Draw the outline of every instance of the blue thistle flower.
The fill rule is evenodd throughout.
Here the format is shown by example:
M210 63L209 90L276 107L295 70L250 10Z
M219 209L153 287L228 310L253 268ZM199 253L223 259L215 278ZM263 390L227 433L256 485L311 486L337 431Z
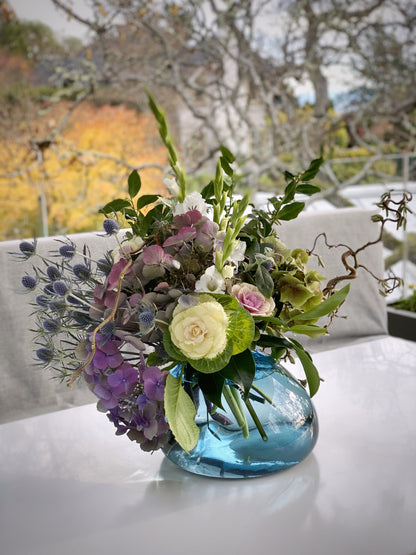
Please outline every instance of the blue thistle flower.
M68 303L69 303L73 305L83 305L82 300L72 295L68 295L66 299Z
M55 320L51 319L47 319L42 322L42 325L43 329L49 333L56 333L58 332L60 328L59 323Z
M107 259L103 258L104 259L99 259L97 262L97 269L105 275L107 275L110 273L112 266L112 265Z
M29 258L36 253L36 243L31 243L27 241L22 241L19 245L19 249L21 252L25 257L25 258Z
M59 313L64 311L66 307L65 302L62 300L58 299L54 299L50 301L49 301L48 305L52 311L54 311Z
M77 264L73 266L72 270L75 276L79 279L83 281L87 281L89 280L91 276L91 272L89 268L86 265L82 264Z
M53 288L53 284L47 284L44 288L43 290L46 295L51 296L52 296L56 293L55 292Z
M156 310L154 305L144 302L138 306L138 321L141 334L146 334L150 332L154 328L155 322L155 318Z
M33 277L28 275L24 275L26 276L23 276L21 282L23 286L24 287L29 290L33 290L36 286L37 282L36 278Z
M69 290L66 284L62 281L55 281L53 284L53 291L58 295L63 297L66 295Z
M78 311L73 311L71 314L72 319L78 324L83 326L88 325L91 323L91 319L88 314Z
M103 228L107 235L110 236L118 232L119 228L119 226L117 222L113 219L108 218L103 221Z
M76 252L75 245L71 244L65 244L60 247L59 250L60 255L65 258L72 259Z
M48 363L52 361L54 357L54 354L53 350L46 348L41 348L36 351L36 355L39 360L45 363Z
M46 272L48 276L51 281L55 281L61 278L61 274L57 267L53 266L49 266L46 271Z
M35 300L38 306L45 308L48 306L48 297L45 295L41 295L43 294L39 295L38 295Z

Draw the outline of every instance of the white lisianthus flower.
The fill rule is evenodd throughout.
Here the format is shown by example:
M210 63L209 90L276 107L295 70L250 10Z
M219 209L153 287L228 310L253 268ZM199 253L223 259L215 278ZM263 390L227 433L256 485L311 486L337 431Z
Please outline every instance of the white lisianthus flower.
M189 308L183 308L180 304L175 308L169 329L173 343L187 358L197 360L205 358L211 360L223 352L227 344L227 334L228 318L221 304L211 298Z
M222 275L214 266L210 266L195 284L195 291L200 293L204 292L211 293L223 293L225 290L225 282Z
M122 255L128 254L132 252L136 252L140 250L145 243L141 237L137 236L129 240L122 242L121 247L112 250L111 254L115 264L119 261Z
M174 209L174 214L175 216L184 214L192 210L198 210L202 216L207 216L209 207L208 206L203 199L201 194L198 192L193 192L185 197L183 202L176 205Z
M179 187L178 185L175 177L167 177L163 179L163 184L167 187L168 191L173 197L177 197L179 194Z

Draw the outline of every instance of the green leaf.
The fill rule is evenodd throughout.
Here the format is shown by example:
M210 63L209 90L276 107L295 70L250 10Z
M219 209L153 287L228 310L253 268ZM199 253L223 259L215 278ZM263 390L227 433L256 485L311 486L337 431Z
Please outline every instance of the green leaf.
M131 206L131 204L128 200L124 199L115 199L104 206L104 207L100 210L106 214L107 214L120 211L123 209Z
M271 298L274 288L274 283L272 278L269 272L263 264L260 264L257 269L255 275L255 282L257 287L262 294L267 298Z
M287 203L292 201L295 195L296 189L297 181L293 180L286 186L285 190L285 194L281 202L283 204L287 204Z
M183 353L176 347L171 338L170 332L168 328L163 335L163 344L167 354L174 360L185 362L188 360Z
M283 174L286 181L288 182L294 179L295 177L292 173L286 170Z
M128 208L124 209L124 214L127 220L128 219L135 219L137 218L137 214L135 210L131 208Z
M255 324L252 315L245 309L239 305L238 305L237 309L232 311L229 315L228 330L229 338L232 343L232 354L235 355L247 349L251 344L254 338L255 330Z
M303 209L306 203L300 202L294 202L285 206L279 211L277 215L277 219L286 221L288 220L295 219Z
M255 374L255 364L253 356L250 350L248 349L234 356L232 356L228 364L220 373L223 377L231 381L242 388L244 392L243 398L247 399Z
M235 161L235 157L231 152L229 149L222 145L221 144L220 149L221 153L224 158L227 162L232 163Z
M268 202L271 203L275 210L279 210L282 204L282 200L276 197L272 197L268 199ZM262 214L264 214L263 210L262 212L261 210Z
M151 194L145 194L147 195L142 195L137 201L137 210L141 210L143 207L153 203L159 199L159 195Z
M318 337L322 335L327 334L327 330L328 329L313 325L303 325L299 325L291 326L290 331L297 334L301 334L306 335L312 338Z
M301 184L297 187L296 191L303 194L310 195L311 195L321 191L320 187L310 184L306 183L308 184Z
M311 162L309 167L305 172L301 174L300 179L302 181L308 181L312 180L318 173L320 168L324 160L321 156L320 158L316 159Z
M140 190L141 186L141 179L137 171L138 170L133 170L129 176L128 179L128 189L129 195L132 199L133 198L137 195Z
M177 378L168 373L165 390L164 399L165 414L170 428L180 446L188 453L194 448L198 441L199 435L199 429L194 420L196 415L196 409L194 404L190 397L184 390L181 383L182 379L182 375Z
M223 408L222 403L222 392L225 380L224 376L222 376L220 372L216 372L218 373L208 374L198 373L198 384L202 391L205 397L210 401L217 407Z
M318 319L326 315L331 313L338 308L338 307L345 299L349 293L350 285L348 284L340 290L336 292L316 307L310 310L303 313L297 315L293 317L294 323L299 322Z
M288 349L292 348L292 343L286 339L282 337L273 336L262 334L256 342L258 346L262 347L266 347L279 348Z
M214 196L214 183L215 182L211 181L202 189L201 194L202 196L205 201L210 198Z
M269 317L261 316L254 316L255 323L256 322L269 322L280 327L285 327L286 324L279 318L278 317L268 316Z
M218 303L222 305L225 310L237 310L240 308L240 304L238 302L236 298L230 295L210 293L210 297L211 295Z
M232 169L227 160L223 157L221 157L220 160L221 165L224 171L228 176L232 177L234 173L233 169Z
M310 397L314 396L318 390L320 385L320 379L319 374L309 354L303 348L298 342L292 340L291 342L303 367L308 384Z

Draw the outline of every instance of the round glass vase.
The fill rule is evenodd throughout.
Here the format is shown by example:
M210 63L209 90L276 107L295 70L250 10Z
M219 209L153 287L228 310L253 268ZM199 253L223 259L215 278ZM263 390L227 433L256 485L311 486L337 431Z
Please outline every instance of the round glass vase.
M315 445L318 434L318 419L312 402L307 392L292 375L270 357L256 350L253 354L256 366L256 371L250 401L268 439L263 439L258 430L244 403L241 403L248 425L249 436L245 438L242 430L225 401L223 403L224 410L217 408L215 420L208 412L201 392L195 421L200 429L198 444L187 454L173 438L163 450L168 459L186 471L205 476L221 478L249 478L261 476L296 465L307 457ZM268 397L267 401L256 390Z

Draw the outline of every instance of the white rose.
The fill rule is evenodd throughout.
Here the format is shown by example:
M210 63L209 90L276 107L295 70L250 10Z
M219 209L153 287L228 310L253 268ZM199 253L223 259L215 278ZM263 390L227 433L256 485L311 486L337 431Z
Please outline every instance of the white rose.
M226 347L227 341L227 334L228 318L221 304L214 300L207 300L189 308L184 308L178 305L175 309L169 329L172 341L177 348L188 358L197 360L202 358L211 359L222 353Z

